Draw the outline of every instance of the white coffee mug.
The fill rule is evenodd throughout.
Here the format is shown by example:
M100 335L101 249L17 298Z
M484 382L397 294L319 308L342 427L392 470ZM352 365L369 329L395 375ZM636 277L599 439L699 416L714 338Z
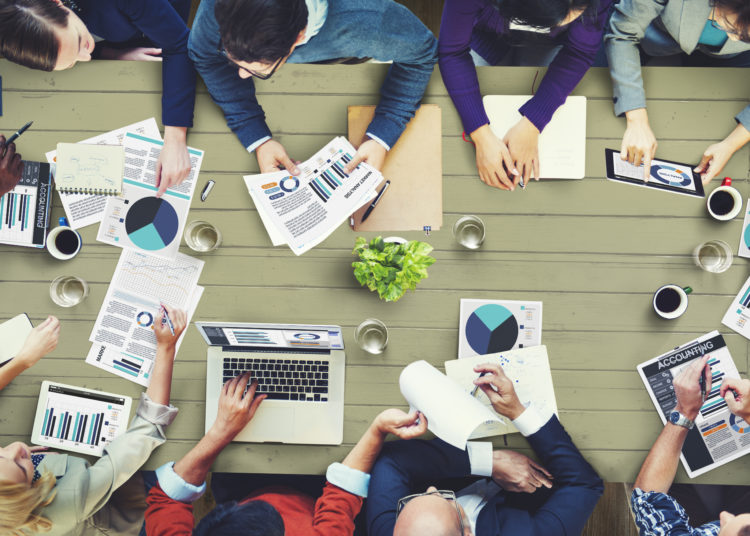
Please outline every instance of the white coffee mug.
M653 307L655 312L664 319L672 319L677 318L685 312L688 306L688 295L693 290L689 287L683 288L673 284L669 284L661 287L654 293L653 300Z
M720 186L716 188L708 195L706 203L707 209L710 215L715 219L719 221L727 221L733 219L739 214L742 209L743 200L739 191L731 186L731 178L726 177ZM727 195L730 196L733 203L730 208Z
M54 257L60 260L69 260L76 256L81 249L82 245L82 239L79 233L70 227L66 218L62 217L59 220L59 226L51 230L47 236L46 247L49 253Z

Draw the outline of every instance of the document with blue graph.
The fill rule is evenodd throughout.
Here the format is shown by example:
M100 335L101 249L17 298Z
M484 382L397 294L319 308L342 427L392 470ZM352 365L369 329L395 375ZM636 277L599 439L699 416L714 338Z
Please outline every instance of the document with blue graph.
M197 285L204 264L201 260L179 253L173 261L132 250L125 249L122 253L89 340L94 343L86 359L87 363L144 386L149 384L156 354L156 339L153 326L158 320L162 304L187 311L188 323L196 309L204 289ZM177 344L177 351L184 337L184 332Z
M723 324L746 338L750 339L750 277L745 282L740 291L734 299L725 314L722 320Z
M301 255L324 240L356 210L376 196L376 188L383 178L380 171L363 162L349 175L343 169L352 159L356 151L344 137L337 137L306 161L298 165L301 172L297 177L283 171L243 177L263 223L274 245L288 244L295 254Z
M0 244L16 245L20 246L41 248L45 246L46 238L46 232L49 226L49 218L51 191L51 176L49 164L39 162L25 161L22 176L18 184L9 192L0 198Z
M706 396L695 422L695 426L689 431L682 449L681 458L683 466L690 478L695 477L740 457L750 452L750 425L740 417L731 413L720 393L720 388L724 378L740 378L739 373L722 335L716 330L639 365L637 369L662 420L665 424L677 401L673 384L681 372L702 357L708 355L711 375L710 385L706 383Z

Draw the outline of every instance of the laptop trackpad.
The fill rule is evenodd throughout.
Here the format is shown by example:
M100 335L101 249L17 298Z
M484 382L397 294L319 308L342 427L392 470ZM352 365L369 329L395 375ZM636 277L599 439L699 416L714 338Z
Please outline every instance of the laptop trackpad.
M245 430L251 435L251 440L255 441L272 442L286 442L291 441L294 424L294 415L295 411L293 408L275 407L265 407L265 409L262 404Z

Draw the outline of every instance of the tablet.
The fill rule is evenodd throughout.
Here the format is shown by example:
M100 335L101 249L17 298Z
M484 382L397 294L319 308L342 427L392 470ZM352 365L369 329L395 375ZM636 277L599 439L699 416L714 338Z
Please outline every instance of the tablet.
M693 166L686 164L657 159L652 159L650 177L648 182L643 181L643 166L635 166L620 158L620 152L610 149L605 149L607 177L610 180L696 197L705 197L702 181L700 176L693 171Z
M32 443L88 455L101 456L106 445L126 429L133 400L129 397L52 382L44 381L41 388L31 439Z

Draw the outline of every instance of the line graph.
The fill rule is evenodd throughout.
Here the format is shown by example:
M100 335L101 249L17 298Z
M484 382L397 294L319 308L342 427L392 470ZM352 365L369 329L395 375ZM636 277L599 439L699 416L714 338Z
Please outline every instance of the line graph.
M116 271L116 279L112 282L117 286L159 300L171 306L183 309L187 308L189 299L197 283L202 269L203 261L187 256L179 256L174 260L164 260L132 250L125 250L122 255Z

